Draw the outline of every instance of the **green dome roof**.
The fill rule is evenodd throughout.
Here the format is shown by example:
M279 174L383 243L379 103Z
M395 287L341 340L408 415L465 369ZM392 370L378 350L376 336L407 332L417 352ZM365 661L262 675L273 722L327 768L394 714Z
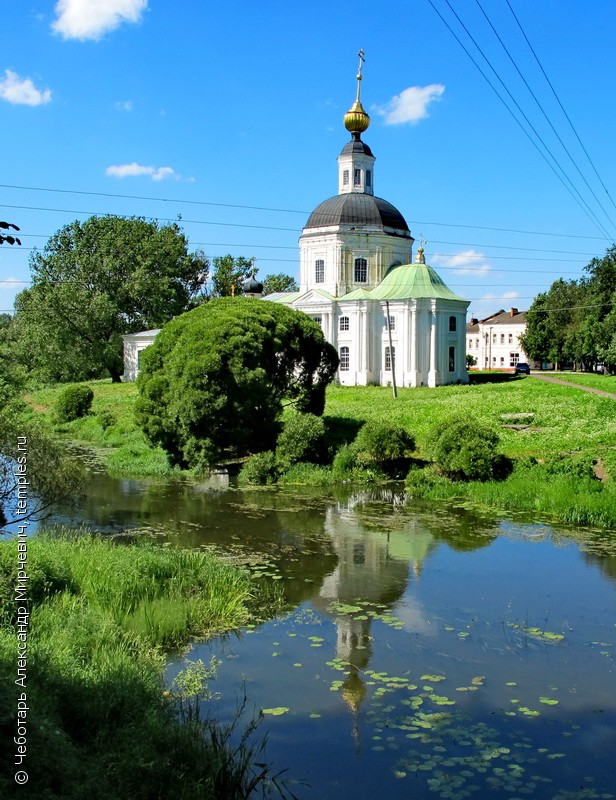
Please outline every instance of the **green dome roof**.
M414 263L403 265L395 265L390 268L381 283L372 290L357 289L345 295L341 300L358 300L362 299L385 300L400 300L426 298L432 298L461 301L465 302L463 298L457 295L449 289L434 269L425 263Z

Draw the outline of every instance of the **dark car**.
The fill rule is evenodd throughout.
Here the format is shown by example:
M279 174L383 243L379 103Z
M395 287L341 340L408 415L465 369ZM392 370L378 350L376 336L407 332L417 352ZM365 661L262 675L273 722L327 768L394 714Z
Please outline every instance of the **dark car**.
M530 374L530 367L528 363L523 362L519 362L515 367L515 373L518 374L526 374L526 375Z

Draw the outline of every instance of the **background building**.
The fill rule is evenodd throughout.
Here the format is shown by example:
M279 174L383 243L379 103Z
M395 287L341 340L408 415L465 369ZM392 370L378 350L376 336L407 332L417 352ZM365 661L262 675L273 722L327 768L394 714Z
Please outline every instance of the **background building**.
M527 312L521 312L516 308L512 308L508 311L501 310L482 320L472 319L466 328L466 352L475 358L477 369L514 369L518 363L527 363L532 367L536 366L534 361L527 356L520 343L520 336L525 333Z

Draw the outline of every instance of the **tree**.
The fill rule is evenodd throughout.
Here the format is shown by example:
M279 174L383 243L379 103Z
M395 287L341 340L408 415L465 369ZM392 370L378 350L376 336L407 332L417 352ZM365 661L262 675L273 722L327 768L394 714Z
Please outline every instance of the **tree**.
M122 373L122 335L160 326L186 309L199 287L206 264L202 256L188 253L186 237L176 224L162 226L142 218L100 217L93 216L84 222L76 221L64 227L52 236L42 252L34 251L30 260L32 286L18 295L16 302L17 353L28 367L48 380L79 381L108 374L118 382Z
M213 296L218 297L225 297L242 294L242 284L252 274L254 261L243 257L237 257L227 254L226 256L216 257L212 260L212 268L211 275Z
M263 290L264 296L276 292L297 292L299 289L296 279L283 273L267 275L263 281Z
M173 464L191 467L205 467L225 456L238 456L273 449L280 428L279 421L284 401L295 405L298 411L320 415L324 409L326 385L332 380L338 365L336 350L327 343L319 326L305 314L275 303L249 298L237 297L216 299L176 318L165 326L153 344L144 351L138 381L139 396L136 405L136 419L150 441L163 447Z

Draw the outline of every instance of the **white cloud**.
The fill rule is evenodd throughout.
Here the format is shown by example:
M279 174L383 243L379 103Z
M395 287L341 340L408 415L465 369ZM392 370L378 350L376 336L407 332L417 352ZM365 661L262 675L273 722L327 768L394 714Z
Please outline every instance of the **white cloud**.
M177 181L182 178L170 167L162 167L146 166L131 162L133 163L121 165L112 165L106 168L106 175L120 178L143 176L149 176L152 180L157 181L172 179Z
M436 255L431 258L432 262L437 265L452 269L456 275L467 276L483 276L490 272L491 266L487 263L486 258L483 254L471 249L464 251L452 256L440 256Z
M510 300L518 298L520 296L518 292L513 291L510 291L497 295L489 293L481 297L481 301L491 301Z
M133 102L129 100L124 101L117 101L115 104L115 108L119 110L129 112L133 110Z
M398 95L394 96L384 107L375 107L377 113L385 117L386 124L394 125L408 123L415 123L429 116L428 111L429 104L440 99L445 91L445 86L441 84L432 84L424 87L412 86L407 88Z
M21 78L13 71L6 69L4 79L0 80L0 98L10 103L17 105L24 105L35 106L47 104L51 100L52 94L50 89L39 90L35 86L33 82L30 78Z
M98 40L106 33L115 29L125 22L136 23L140 21L142 13L147 7L149 0L58 0L55 7L56 17L51 28L65 39L90 40Z

